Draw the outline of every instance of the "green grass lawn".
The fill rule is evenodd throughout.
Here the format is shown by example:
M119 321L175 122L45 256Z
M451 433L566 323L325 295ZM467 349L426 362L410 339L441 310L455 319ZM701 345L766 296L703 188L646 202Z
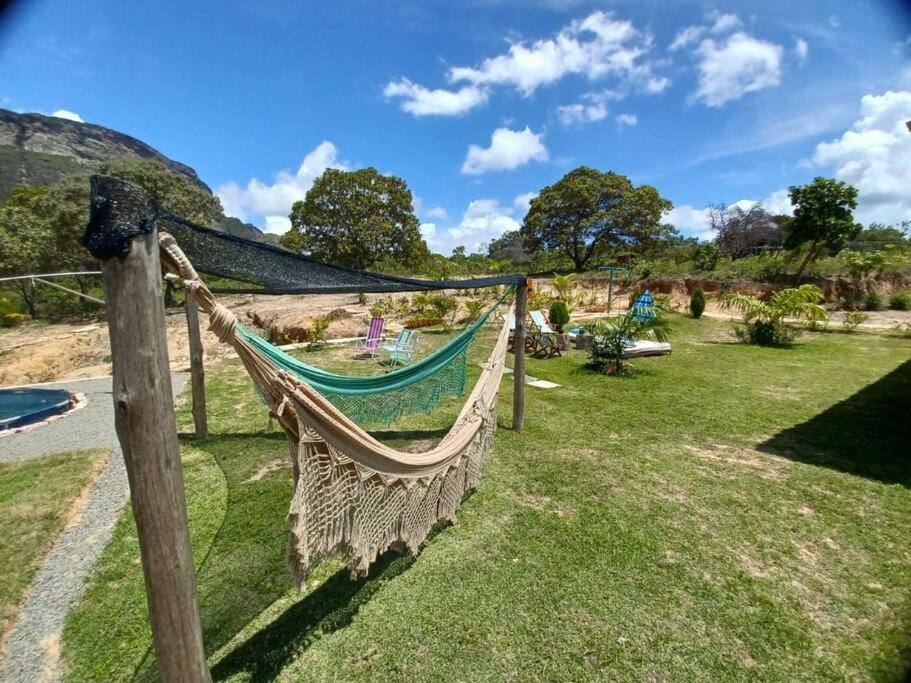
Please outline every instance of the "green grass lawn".
M732 344L727 322L677 318L673 355L634 361L639 376L619 379L589 372L580 353L528 362L528 373L563 385L555 390L528 389L525 432L510 432L512 380L504 378L499 406L500 427L481 485L463 504L457 524L440 527L418 557L386 555L364 580L351 581L338 564L327 563L297 592L284 566L291 482L284 436L264 434L265 412L237 361L208 372L211 440L182 436L202 621L213 674L217 680L724 680L901 680L911 661L911 400L911 347L904 340L869 335L812 334L788 351ZM65 630L63 654L72 680L120 680L155 676L135 528L127 511ZM441 437L457 413L462 399L450 399L431 416L412 416L379 435L394 444ZM337 349L307 356L324 367L346 365ZM473 349L474 362L487 355L492 332ZM182 430L191 428L185 404L178 415Z
M4 635L11 628L16 611L33 576L71 515L77 498L103 463L104 452L91 450L56 454L27 461L0 465L0 595L0 635Z

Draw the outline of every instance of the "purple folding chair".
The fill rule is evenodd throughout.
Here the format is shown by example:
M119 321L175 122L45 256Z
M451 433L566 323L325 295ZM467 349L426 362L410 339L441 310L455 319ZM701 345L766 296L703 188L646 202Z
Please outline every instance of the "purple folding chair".
M369 354L372 359L376 352L380 350L380 344L384 339L383 335L385 322L383 317L372 317L369 324L366 338L355 340L355 350L361 350Z

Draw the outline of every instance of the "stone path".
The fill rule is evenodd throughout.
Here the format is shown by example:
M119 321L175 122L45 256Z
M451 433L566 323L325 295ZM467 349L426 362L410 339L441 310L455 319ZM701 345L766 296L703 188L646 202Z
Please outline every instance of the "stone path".
M60 680L59 662L62 630L66 616L84 593L86 579L96 560L110 539L115 524L128 497L127 477L114 426L112 395L112 379L108 378L65 381L66 388L86 395L88 403L85 407L44 426L0 439L0 462L18 461L64 450L111 448L112 453L104 469L96 480L84 506L57 541L27 591L28 597L5 644L5 656L0 662L0 681L10 683ZM182 373L171 376L175 396L181 391L188 377Z

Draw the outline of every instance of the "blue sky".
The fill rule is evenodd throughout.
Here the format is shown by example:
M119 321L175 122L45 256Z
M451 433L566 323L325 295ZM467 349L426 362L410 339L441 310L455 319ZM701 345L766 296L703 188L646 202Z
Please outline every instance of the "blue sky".
M860 187L862 222L911 220L911 139L902 122L911 118L911 11L904 2L880 0L841 2L778 0L727 3L542 0L395 3L337 2L132 2L35 0L17 4L0 25L0 107L77 117L131 134L194 168L220 196L227 212L278 233L287 228L287 211L327 166L355 168L370 165L405 178L415 195L422 228L432 248L446 253L459 243L471 249L520 224L529 196L580 164L616 171L657 187L676 207L667 218L687 234L707 236L704 208L709 203L763 202L772 211L787 211L786 187L822 175L839 177Z

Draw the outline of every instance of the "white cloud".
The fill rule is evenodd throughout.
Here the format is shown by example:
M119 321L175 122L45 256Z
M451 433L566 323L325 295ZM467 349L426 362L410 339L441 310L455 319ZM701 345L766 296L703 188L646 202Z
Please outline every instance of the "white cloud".
M717 10L712 10L707 17L713 21L711 31L715 33L724 33L740 27L741 21L737 15L722 13Z
M576 103L557 107L557 116L564 125L568 125L599 121L605 119L608 114L607 106L602 102L595 102L588 104Z
M289 216L265 216L265 232L282 235L292 228Z
M64 109L60 109L53 112L50 116L77 122L83 123L84 121L81 116L77 113Z
M664 221L673 225L684 235L688 237L696 237L702 240L708 240L713 238L713 234L710 228L708 209L697 209L691 205L685 204L673 208L664 214Z
M628 126L636 126L638 122L637 116L632 114L621 114L616 117L616 122L619 127Z
M798 62L802 67L807 58L809 49L807 41L801 38L796 38L794 46L794 52L797 58Z
M699 85L694 97L711 107L717 107L729 101L738 99L747 93L778 85L780 81L782 49L779 45L758 39L739 31L721 42L709 39L704 40L697 50L700 60L700 72Z
M530 201L538 196L538 192L529 192L518 195L514 200L513 204L521 213L523 217L528 211L530 207Z
M425 240L431 240L437 234L436 224L428 222L426 223L421 223L419 227L420 232L422 236Z
M506 53L485 59L476 67L455 66L447 74L451 83L467 82L475 86L500 85L514 88L525 96L529 96L539 87L553 83L568 75L575 74L583 75L592 80L610 76L635 84L644 84L652 74L652 64L641 60L651 48L652 37L648 34L639 32L630 21L615 19L612 14L596 11L583 19L571 22L553 37L528 43L520 41L512 43Z
M857 217L863 223L877 221L890 223L911 219L911 138L904 122L911 120L911 91L888 91L881 95L866 95L861 100L861 117L841 137L830 142L817 144L812 160L815 165L833 167L835 177L859 189Z
M770 213L774 215L790 215L794 212L787 189L780 189L773 192L765 199L761 201L763 208Z
M416 116L435 115L449 116L462 114L487 101L489 93L487 89L471 85L466 86L456 91L452 91L444 89L429 89L414 83L405 77L396 82L391 82L386 85L383 92L387 98L403 98L401 109Z
M693 25L684 28L678 31L669 47L670 51L676 51L700 39L705 31L704 27Z
M490 147L485 148L475 145L470 145L465 160L461 169L462 173L474 175L482 174L490 171L511 170L534 160L543 161L548 160L548 152L542 141L542 136L533 132L527 125L523 131L514 131L507 128L497 128L492 134Z
M513 217L514 209L502 206L497 199L478 199L470 202L458 226L447 231L445 239L440 244L441 249L449 249L460 244L466 246L468 252L476 251L484 244L508 231L520 229L520 223Z
M277 232L284 224L281 219L286 219L294 202L303 199L315 180L328 168L346 169L347 165L338 159L338 152L334 144L328 141L324 141L306 155L295 174L282 169L278 174L274 183L267 184L255 178L251 179L244 188L233 182L221 185L216 192L224 208L226 215L234 216L246 221L253 215L263 216L269 232Z
M444 220L448 218L448 214L445 208L441 207L432 207L423 212L423 215L429 218L440 220Z

